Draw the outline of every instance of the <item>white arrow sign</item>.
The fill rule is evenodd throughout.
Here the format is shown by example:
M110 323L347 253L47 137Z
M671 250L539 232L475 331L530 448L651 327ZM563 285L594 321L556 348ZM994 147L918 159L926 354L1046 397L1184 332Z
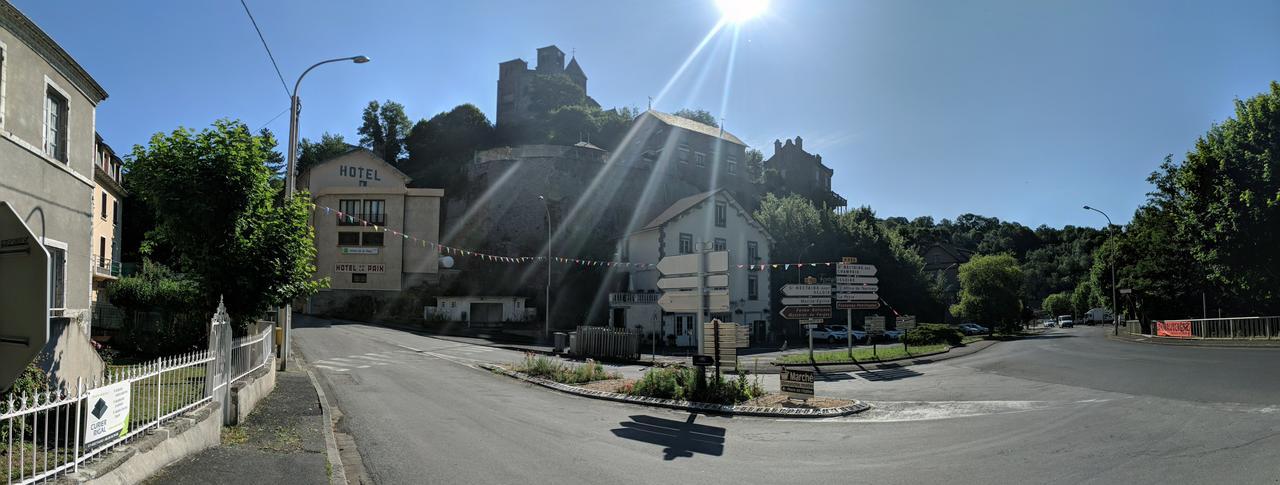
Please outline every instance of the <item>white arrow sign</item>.
M856 292L878 292L878 285L837 285L837 292L843 293Z
M697 276L688 276L686 277L666 277L662 278L657 281L657 288L664 290L696 289L699 286ZM727 274L714 274L705 276L705 287L712 288L724 288L729 286L729 280Z
M658 303L666 312L675 313L692 313L698 311L698 296L696 291L688 292L668 292L663 294ZM707 293L707 305L704 309L709 312L727 312L729 308L729 299L728 290L713 290Z
M836 276L836 283L840 285L865 284L878 284L878 280L876 277L854 276Z
M783 305L830 305L832 302L831 298L827 297L785 297L780 300Z
M682 275L697 274L699 270L698 265L700 254L686 254L682 255L664 257L658 262L657 269L664 275ZM707 266L706 271L711 273L728 272L728 251L714 251L707 254Z
M782 287L783 294L787 296L827 296L831 294L833 288L829 285L821 285L787 284Z
M842 263L837 265L836 274L838 275L851 276L873 276L877 273L877 269L874 265L860 264L844 264Z
M874 293L837 293L835 296L836 300L846 301L853 300L878 300L878 294Z

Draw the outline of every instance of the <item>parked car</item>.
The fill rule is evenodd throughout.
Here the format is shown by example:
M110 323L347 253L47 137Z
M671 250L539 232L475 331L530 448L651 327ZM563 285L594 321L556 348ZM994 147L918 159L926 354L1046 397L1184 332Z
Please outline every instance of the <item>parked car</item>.
M1058 326L1062 328L1074 328L1074 323L1072 315L1061 315L1057 317L1058 322Z
M1086 312L1083 318L1084 323L1091 326L1097 324L1104 324L1113 320L1113 314L1102 308L1094 308Z
M989 333L989 328L979 325L975 323L963 323L958 326L962 333L966 335L976 335Z
M812 331L814 341L823 341L833 344L847 341L849 337L847 327L843 325L831 325L827 326L817 326ZM865 342L867 337L865 332L858 330L853 330L853 338L855 342Z

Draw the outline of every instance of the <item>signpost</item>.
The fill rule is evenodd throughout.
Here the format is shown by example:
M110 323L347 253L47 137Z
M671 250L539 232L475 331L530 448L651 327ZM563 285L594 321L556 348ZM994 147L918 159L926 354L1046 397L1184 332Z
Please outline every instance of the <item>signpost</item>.
M814 372L811 370L788 368L782 368L780 375L780 390L790 398L795 399L807 400L814 398Z
M900 315L895 318L895 325L897 330L901 331L901 337L904 348L904 351L907 351L907 340L906 336L907 332L916 327L916 318L912 315Z
M0 336L0 388L7 388L22 372L45 345L49 337L49 293L50 257L40 238L35 235L15 210L6 202L0 202L0 275Z
M701 346L701 354L712 358L718 374L723 365L732 362L736 363L737 359L736 348L748 347L749 339L746 326L731 322L721 322L718 318L703 324L703 333L709 337Z
M836 308L846 310L846 326L848 330L848 348L851 360L853 358L852 315L852 310L859 309L879 309L878 285L879 279L873 276L877 273L877 269L874 265L858 264L855 257L845 257L836 265Z
M784 306L779 314L784 318L794 320L819 319L819 320L831 318L832 311L830 306Z
M876 344L877 338L883 336L885 331L885 318L882 316L869 316L864 319L864 329L866 332L873 345L873 354L878 360L878 355L876 351Z
M728 251L708 251L705 241L696 253L664 257L657 263L657 268L663 276L656 285L665 292L657 303L667 312L676 313L696 312L698 322L702 323L707 322L706 313L711 312L729 312ZM706 340L701 323L696 328L696 345L701 347Z

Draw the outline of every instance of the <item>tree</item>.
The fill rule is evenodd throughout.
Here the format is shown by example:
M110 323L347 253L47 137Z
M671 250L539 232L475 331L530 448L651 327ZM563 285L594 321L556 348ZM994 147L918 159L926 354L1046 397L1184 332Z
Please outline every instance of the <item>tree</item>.
M686 108L677 111L673 113L674 115L688 119L714 127L719 127L719 123L716 117L708 111L703 109L690 109Z
M204 308L211 309L224 297L228 310L242 325L272 305L316 292L324 282L313 281L315 252L313 231L308 222L310 194L300 193L290 200L277 203L279 190L270 184L271 172L264 163L275 149L272 139L253 135L241 121L220 120L201 132L180 128L168 134L155 133L147 146L135 146L128 166L134 192L151 208L155 226L147 233L144 254L162 246L171 256L170 267L195 281L200 289Z
M1044 299L1041 306L1042 310L1048 313L1051 317L1055 317L1059 315L1073 314L1071 298L1071 294L1064 292L1058 292L1050 295Z
M403 164L404 171L414 179L414 185L422 187L437 187L449 190L461 190L465 181L462 168L471 161L476 151L487 149L495 144L494 127L479 108L471 104L463 104L455 107L449 111L438 113L429 120L422 120L415 124L405 142L409 157Z
M762 200L759 208L754 215L755 219L770 232L776 241L771 250L771 257L776 260L796 260L809 245L825 238L826 233L820 213L809 200L797 195L782 197L769 193Z
M749 179L754 183L763 183L764 169L763 163L764 157L762 151L752 148L746 148L745 166Z
M403 105L388 100L380 105L376 100L369 102L362 114L362 124L358 131L361 136L360 145L371 150L380 157L392 164L398 163L402 156L404 147L404 140L411 128L411 122L405 113Z
M1006 254L999 255L978 255L959 267L959 276L961 287L958 303L951 307L951 311L954 315L985 324L989 324L992 330L1010 334L1018 330L1022 306L1022 287L1024 280L1024 273L1013 256Z
M1101 306L1102 302L1102 297L1099 288L1089 278L1081 281L1071 293L1071 301L1072 313L1078 316L1086 313L1093 308Z
M299 153L295 169L297 173L301 173L305 170L324 161L343 154L352 149L346 142L342 135L325 132L317 143L303 137L299 145Z

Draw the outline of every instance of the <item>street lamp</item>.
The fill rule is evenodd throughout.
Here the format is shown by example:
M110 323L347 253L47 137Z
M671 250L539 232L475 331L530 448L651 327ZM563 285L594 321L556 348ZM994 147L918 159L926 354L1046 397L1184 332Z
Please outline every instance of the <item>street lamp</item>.
M551 217L549 209L549 203L544 195L538 195L538 197L543 203L546 215L547 237L547 248L546 252L547 272L546 295L546 310L544 318L544 338L550 335L551 297L550 298L551 284L551 273L552 269L551 262L551 246L552 240Z
M309 67L298 77L291 95L289 135L289 143L285 189L285 201L291 200L295 186L295 170L298 154L298 125L300 110L300 99L297 94L303 78L312 70L321 65L334 62L349 61L359 64L370 62L370 58L363 55L331 59L319 62ZM280 360L278 370L282 371L286 370L286 364L290 348L289 342L291 331L291 302L286 302Z
M1118 335L1119 321L1119 315L1116 294L1116 267L1114 251L1114 245L1111 263L1111 286L1113 296L1112 298L1114 335ZM1096 208L1085 205L1082 209L1091 210L1100 213L1107 219L1109 229L1113 225L1108 215L1104 212Z
M805 252L809 249L815 246L816 243L812 242L805 247L800 251L799 256L799 260L801 260L797 262L797 284L803 284L802 277L803 261Z

